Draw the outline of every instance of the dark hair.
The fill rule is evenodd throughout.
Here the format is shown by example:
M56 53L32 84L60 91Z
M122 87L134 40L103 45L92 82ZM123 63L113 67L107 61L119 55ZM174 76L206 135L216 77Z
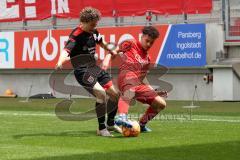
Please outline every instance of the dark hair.
M86 22L86 23L97 20L97 21L100 20L101 16L101 14L99 10L91 7L86 7L82 9L80 13L80 22Z
M159 37L159 33L157 29L155 27L151 26L146 26L142 29L142 33L145 35L147 35L154 39L158 38Z

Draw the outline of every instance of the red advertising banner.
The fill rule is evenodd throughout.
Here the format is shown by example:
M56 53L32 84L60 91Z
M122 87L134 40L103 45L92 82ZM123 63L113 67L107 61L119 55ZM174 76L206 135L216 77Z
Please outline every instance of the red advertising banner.
M15 68L54 68L54 67L58 60L60 53L64 46L64 42L68 40L68 34L69 34L71 30L47 30L43 31L29 31L15 32Z
M64 47L64 45L68 38L68 34L72 31L68 29L66 30L55 30L33 31L29 31L15 32L15 64L15 68L28 68L49 69L53 69L57 62L61 51ZM142 26L136 26L132 27L118 27L100 28L98 29L100 33L107 42L119 43L124 40L134 38L138 40L140 38ZM162 25L157 27L160 33L160 37L156 41L153 47L150 49L149 54L151 55L153 63L155 63L162 45L164 45L163 41L166 36L166 33L169 27L168 25ZM103 60L105 56L106 52L101 48L98 45L96 50L98 57L99 62ZM118 58L112 63L118 65Z
M80 10L87 6L91 6L97 8L101 11L102 15L106 17L118 16L122 16L143 15L148 11L158 14L171 14L194 13L199 13L197 14L205 13L210 13L212 8L212 0L140 0L105 0L103 1L95 0L36 0L0 0L0 21L10 21L33 20L40 20L51 17L53 15L62 18L78 18Z

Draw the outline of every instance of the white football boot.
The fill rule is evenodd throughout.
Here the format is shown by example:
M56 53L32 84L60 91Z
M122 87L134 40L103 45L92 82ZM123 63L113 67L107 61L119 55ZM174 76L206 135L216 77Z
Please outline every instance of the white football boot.
M111 126L107 126L108 131L114 131L114 132L122 134L122 130L119 126L115 125Z
M97 134L98 136L109 137L113 137L113 136L107 129L106 127L105 129L99 130L97 130Z

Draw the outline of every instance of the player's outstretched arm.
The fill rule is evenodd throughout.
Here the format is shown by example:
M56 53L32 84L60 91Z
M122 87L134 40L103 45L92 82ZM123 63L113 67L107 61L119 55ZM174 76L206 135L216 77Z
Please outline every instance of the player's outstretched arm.
M108 53L105 57L102 63L102 64L101 68L105 70L107 70L110 64L111 59L114 59L118 53L118 46L115 46L111 44L107 43L106 43L103 39L101 43L99 43L100 46L105 49Z
M55 69L62 69L64 63L70 60L70 57L67 51L66 50L62 50L61 54L60 55L57 63L55 67Z
M112 58L116 58L115 57L119 52L119 47L116 45L109 43L108 43L103 40L102 39L101 43L98 44L112 55L111 59Z
M110 64L110 63L112 56L109 52L105 57L102 63L101 67L102 69L107 70Z

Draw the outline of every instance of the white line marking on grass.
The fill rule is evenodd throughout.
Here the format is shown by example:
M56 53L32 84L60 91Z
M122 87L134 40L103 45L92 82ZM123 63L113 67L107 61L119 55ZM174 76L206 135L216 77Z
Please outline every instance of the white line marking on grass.
M215 116L206 116L210 118L193 118L191 119L193 120L191 120L187 118L172 118L174 119L168 118L156 119L154 120L167 121L179 121L183 122L196 121L201 121L216 122L223 122L236 123L240 123L240 119L220 119L221 118L225 117L224 116L218 116L214 115ZM130 117L134 119L139 119L138 117L134 116ZM229 117L230 116L226 117L229 118ZM215 118L219 118L218 117L220 118L218 119ZM215 117L213 118L210 117ZM204 117L206 117L205 115Z
M12 111L8 112L0 112L0 115L13 116L45 116L50 117L57 116L55 114L51 113L38 113L24 112L15 112Z
M194 121L205 121L218 122L227 122L236 123L240 123L240 120L235 120L227 119L223 120L217 119L191 119Z
M55 113L46 113L26 112L21 111L17 112L13 111L2 111L1 110L0 115L9 116L27 116L44 117L56 117ZM228 119L222 119L227 117L221 116L204 116L203 114L203 117L208 117L206 118L192 118L192 121L200 121L217 122L223 122L236 123L240 123L240 119L229 119L232 117L227 116ZM186 118L174 117L176 118L170 119L172 118L166 119L162 118L159 119L155 119L156 122L156 120L167 121L178 121L185 122L183 121L189 122L190 120ZM139 117L135 116L131 116L132 119L139 119ZM215 118L210 118L213 117ZM217 118L219 119L216 119Z

